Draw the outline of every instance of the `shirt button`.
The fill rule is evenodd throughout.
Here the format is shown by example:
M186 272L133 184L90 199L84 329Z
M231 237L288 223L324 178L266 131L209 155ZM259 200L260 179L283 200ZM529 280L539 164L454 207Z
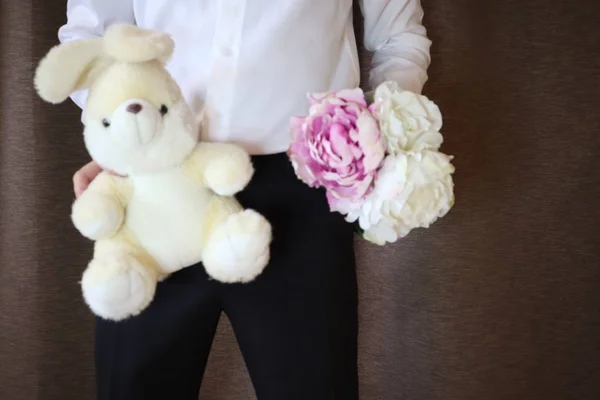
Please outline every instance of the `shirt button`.
M232 56L233 52L232 52L231 48L227 47L222 47L221 50L221 54L226 57L228 57Z

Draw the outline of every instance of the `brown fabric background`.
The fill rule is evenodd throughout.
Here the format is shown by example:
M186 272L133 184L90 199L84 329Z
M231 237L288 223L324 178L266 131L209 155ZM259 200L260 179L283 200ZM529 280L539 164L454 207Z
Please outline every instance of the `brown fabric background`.
M457 204L450 214L433 227L384 250L361 243L358 248L361 301L360 369L363 400L537 400L600 399L600 249L599 190L600 117L598 95L600 80L600 3L596 0L485 0L425 0L426 24L433 40L431 77L424 92L439 103L445 116L445 151L455 155ZM70 174L85 160L76 108L71 104L54 107L40 103L31 87L32 72L39 58L56 42L56 29L64 20L64 1L0 0L0 400L80 400L93 398L92 319L82 303L77 282L91 248L73 229L68 217L71 200ZM224 319L214 346L201 398L236 400L255 398L230 327Z

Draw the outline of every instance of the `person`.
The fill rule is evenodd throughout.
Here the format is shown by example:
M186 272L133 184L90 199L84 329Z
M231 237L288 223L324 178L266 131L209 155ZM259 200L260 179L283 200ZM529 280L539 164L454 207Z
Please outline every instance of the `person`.
M232 325L259 400L293 400L358 399L357 337L358 333L357 289L352 228L339 214L330 212L324 194L299 182L285 153L290 142L289 117L307 114L307 93L358 87L361 79L353 22L353 0L304 0L284 1L262 0L67 0L67 22L58 30L59 41L64 42L101 35L108 25L119 22L165 31L174 38L176 49L168 67L201 122L203 140L237 142L251 153L256 172L249 186L238 196L243 205L261 211L274 226L271 261L261 276L251 283L225 285L209 279L201 266L186 268L160 283L153 303L141 315L118 323L97 319L95 336L96 371L98 399L106 400L196 399L219 318L225 312ZM385 80L396 80L402 88L420 93L427 79L431 42L422 23L423 10L419 0L358 0L364 21L364 44L374 54L368 82L372 88ZM92 161L74 175L74 193L79 196L102 169ZM83 91L71 96L76 105L83 106L87 94Z

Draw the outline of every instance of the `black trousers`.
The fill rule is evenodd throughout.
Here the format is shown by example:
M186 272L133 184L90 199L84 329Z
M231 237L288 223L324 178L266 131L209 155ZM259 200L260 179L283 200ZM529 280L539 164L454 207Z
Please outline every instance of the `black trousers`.
M357 357L357 294L352 229L339 214L330 212L323 192L306 186L296 178L285 154L254 157L256 173L249 187L238 196L243 205L263 213L273 225L273 237L271 261L261 276L251 283L227 285L209 279L201 265L193 266L178 272L159 284L153 303L139 316L117 323L97 319L96 332L96 365L98 396L100 400L196 400L210 349L221 313L225 312L231 322L259 400L353 400L358 398Z

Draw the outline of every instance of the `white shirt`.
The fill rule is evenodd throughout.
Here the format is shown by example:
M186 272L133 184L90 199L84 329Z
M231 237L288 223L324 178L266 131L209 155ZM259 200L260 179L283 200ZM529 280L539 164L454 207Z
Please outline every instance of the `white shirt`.
M58 36L61 42L102 35L105 27L114 22L133 23L141 27L162 30L172 35L177 49L167 67L182 88L185 97L204 126L203 135L205 140L234 142L242 145L252 154L278 153L287 150L290 138L288 124L290 116L307 114L308 108L306 93L358 87L360 80L359 64L352 20L352 0L67 0L67 23L60 28ZM423 11L419 0L359 0L365 23L365 48L375 52L369 82L372 88L385 80L395 80L405 89L420 92L427 79L427 71L430 61L430 41L422 24ZM71 97L82 108L86 92L78 92Z

